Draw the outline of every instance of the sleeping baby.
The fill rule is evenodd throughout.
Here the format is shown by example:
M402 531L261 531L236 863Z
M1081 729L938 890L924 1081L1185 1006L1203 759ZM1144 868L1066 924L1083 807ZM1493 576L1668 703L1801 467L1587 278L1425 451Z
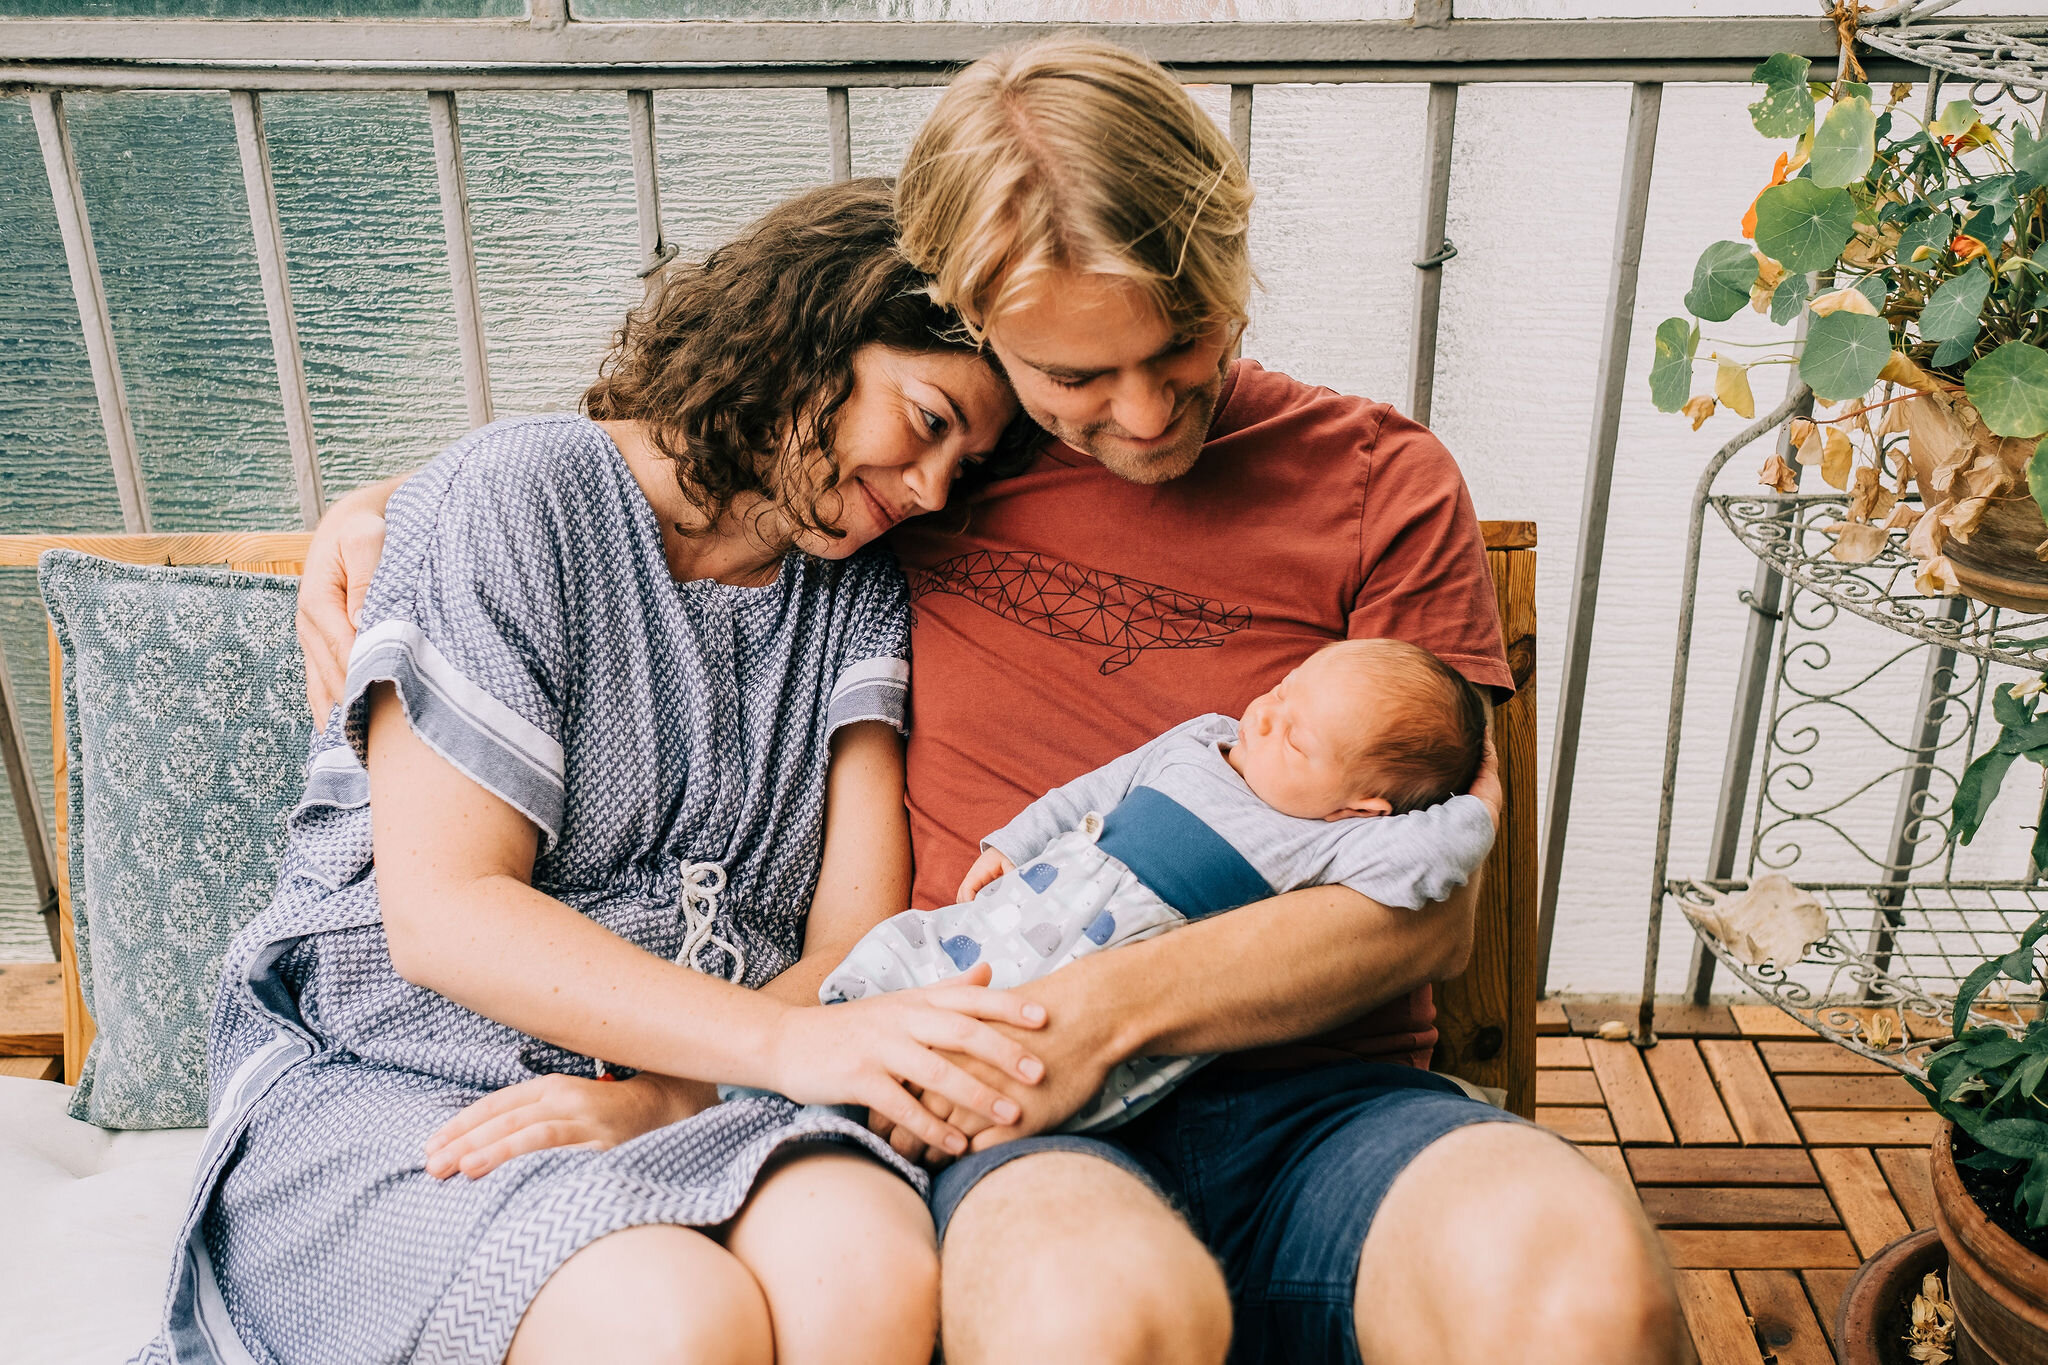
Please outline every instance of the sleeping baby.
M1404 642L1376 639L1338 642L1318 651L1246 708L1242 721L1215 714L1198 717L1044 796L983 841L983 853L959 889L961 903L933 911L906 910L872 929L821 986L821 1000L833 1003L935 983L987 961L998 989L1034 980L1082 956L1132 943L1282 892L1315 885L1345 885L1384 905L1412 909L1443 898L1475 873L1491 847L1494 830L1486 806L1466 793L1480 765L1486 712L1478 690L1434 655ZM1069 1133L1107 1128L1137 1116L1210 1057L1144 1057L1115 1067L1098 1097L1062 1126Z

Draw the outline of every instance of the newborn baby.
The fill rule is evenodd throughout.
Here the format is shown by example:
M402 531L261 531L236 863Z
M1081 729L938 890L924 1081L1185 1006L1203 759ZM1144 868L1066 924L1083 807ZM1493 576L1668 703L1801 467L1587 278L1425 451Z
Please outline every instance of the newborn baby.
M904 911L872 929L821 986L821 1000L833 1003L934 983L987 960L998 989L1037 979L1082 956L1154 936L1195 920L1300 887L1341 883L1387 906L1411 909L1442 899L1474 874L1490 849L1495 831L1485 804L1466 793L1481 762L1486 712L1476 688L1431 653L1397 640L1337 642L1317 652L1247 707L1241 722L1213 713L1187 722L1122 757L1047 794L982 842L984 851L959 890L962 903L932 911ZM1114 1068L1100 1095L1062 1127L1071 1133L1115 1126L1153 1104L1209 1057L1138 1058Z

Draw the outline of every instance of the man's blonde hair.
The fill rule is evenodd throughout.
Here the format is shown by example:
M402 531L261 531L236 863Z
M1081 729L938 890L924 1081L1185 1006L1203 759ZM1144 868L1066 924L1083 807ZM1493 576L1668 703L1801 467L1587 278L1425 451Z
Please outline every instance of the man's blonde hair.
M958 310L975 336L1039 276L1058 269L1120 276L1135 282L1180 336L1244 323L1252 278L1245 241L1253 195L1242 163L1229 141L1168 71L1136 52L1078 34L1061 34L1000 50L972 64L954 79L912 145L897 187L897 211L904 252L932 279L936 301Z

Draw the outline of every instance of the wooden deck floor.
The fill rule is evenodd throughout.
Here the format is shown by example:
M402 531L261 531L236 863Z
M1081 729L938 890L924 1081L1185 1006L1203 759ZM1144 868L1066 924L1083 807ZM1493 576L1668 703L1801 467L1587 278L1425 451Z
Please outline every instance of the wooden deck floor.
M1933 1224L1926 1153L1939 1121L1898 1074L1825 1042L1771 1006L1660 1010L1659 1047L1646 1051L1593 1036L1603 1018L1633 1019L1634 1007L1568 1000L1543 1002L1539 1028L1538 1121L1567 1138L1639 1198L1676 1266L1687 1320L1704 1365L1834 1365L1833 1320L1842 1293L1861 1261L1898 1235Z

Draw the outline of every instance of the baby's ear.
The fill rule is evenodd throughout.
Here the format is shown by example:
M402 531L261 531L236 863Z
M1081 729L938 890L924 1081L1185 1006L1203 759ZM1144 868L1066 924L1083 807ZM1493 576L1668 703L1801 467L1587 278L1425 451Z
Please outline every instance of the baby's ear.
M1380 797L1359 798L1323 818L1328 821L1389 815L1394 812L1390 802Z

